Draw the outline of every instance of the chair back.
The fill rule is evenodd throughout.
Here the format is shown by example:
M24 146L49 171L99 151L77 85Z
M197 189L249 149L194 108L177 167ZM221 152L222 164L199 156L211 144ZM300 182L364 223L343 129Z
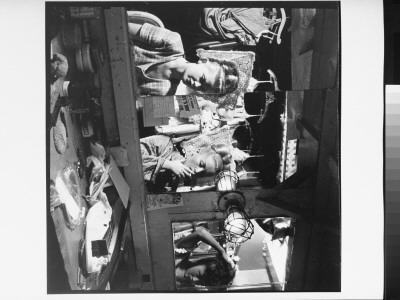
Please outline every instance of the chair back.
M155 26L159 27L164 28L164 24L163 23L159 18L152 14L146 12L138 11L127 11L128 22L137 24L141 24L148 23Z

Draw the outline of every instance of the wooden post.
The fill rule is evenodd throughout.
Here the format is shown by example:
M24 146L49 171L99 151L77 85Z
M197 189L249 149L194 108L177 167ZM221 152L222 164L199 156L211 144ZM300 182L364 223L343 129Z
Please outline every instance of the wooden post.
M315 191L314 214L315 219L323 223L327 222L336 227L338 226L337 221L340 215L339 188L337 180L330 171L329 173L330 167L337 158L338 150L337 144L338 126L338 89L326 91L326 96L320 141L319 158L317 169L318 173L317 181ZM331 193L335 197L331 198Z
M133 85L132 67L133 67L129 49L129 37L128 33L126 12L124 8L111 8L105 10L105 16L111 68L113 80L114 93L120 139L120 145L127 149L128 153L129 166L124 168L124 172L125 178L130 187L130 216L134 247L138 271L142 273L142 290L153 290L152 278L153 278L149 247L147 236L147 222L146 209L144 205L145 191L140 148L137 115L135 103L136 101Z
M338 164L336 161L338 152L338 99L339 95L337 89L326 91L326 98L324 104L324 108L319 142L320 148L317 169L317 178L315 191L313 215L314 223L311 231L310 246L308 253L307 266L307 270L305 276L305 289L316 291L334 291L340 288L340 208L339 171L337 168Z

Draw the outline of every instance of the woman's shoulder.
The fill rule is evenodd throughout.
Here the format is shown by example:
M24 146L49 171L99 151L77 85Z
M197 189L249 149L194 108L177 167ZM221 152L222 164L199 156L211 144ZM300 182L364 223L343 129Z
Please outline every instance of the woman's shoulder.
M176 48L180 50L182 49L183 51L183 46L181 36L179 33L170 30L162 27L158 27L147 23L144 23L141 30L141 35L147 37L147 39L152 40L157 40L162 41L165 43L164 45L167 49Z

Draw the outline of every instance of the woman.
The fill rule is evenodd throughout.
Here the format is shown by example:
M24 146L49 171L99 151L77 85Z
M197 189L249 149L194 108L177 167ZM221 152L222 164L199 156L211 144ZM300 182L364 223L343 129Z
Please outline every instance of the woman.
M201 61L197 64L188 62L184 57L184 51L180 35L178 33L146 23L142 25L129 22L128 24L130 38L132 39L136 74L142 95L175 95L178 86L181 81L195 93L196 92L219 94L224 94L232 92L238 87L239 75L236 63L228 61L219 61L211 59Z
M193 286L197 285L206 286L214 286L229 285L235 276L236 272L236 266L234 260L228 256L221 246L207 230L203 229L198 229L175 243L176 253L176 281L178 286ZM218 253L217 257L205 258L197 260L190 260L190 254L199 242L203 242L214 248Z
M232 160L232 156L228 147L222 144L214 145L209 148L202 149L198 154L186 159L176 150L170 137L162 135L156 135L140 139L141 152L142 158L144 177L146 183L149 189L154 192L165 191L165 189L176 190L177 186L181 180L190 180L194 177L210 176L214 175L221 171L229 168Z

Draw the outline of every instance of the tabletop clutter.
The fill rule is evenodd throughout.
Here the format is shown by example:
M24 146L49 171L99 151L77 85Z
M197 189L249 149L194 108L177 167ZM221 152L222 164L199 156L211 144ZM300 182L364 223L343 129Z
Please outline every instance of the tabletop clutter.
M129 188L118 168L129 164L126 151L123 147L111 147L101 145L102 131L101 83L99 73L103 63L103 55L100 49L96 47L96 42L91 39L88 20L99 17L99 8L72 8L65 9L61 15L62 23L57 37L62 41L61 45L62 53L51 53L49 81L53 105L50 118L50 126L53 131L52 139L56 150L59 155L63 155L69 145L68 132L74 130L67 127L66 114L73 116L84 141L86 151L77 148L74 140L71 148L75 148L78 161L74 163L67 162L65 166L57 172L56 177L50 180L50 213L57 209L62 210L66 227L73 232L84 221L84 233L79 245L80 251L75 255L79 256L78 285L83 289L90 289L97 285L101 272L108 264L114 249L111 242L116 226L113 221L113 209L104 190L107 187L114 185L125 208L128 204ZM84 152L90 153L84 158Z

